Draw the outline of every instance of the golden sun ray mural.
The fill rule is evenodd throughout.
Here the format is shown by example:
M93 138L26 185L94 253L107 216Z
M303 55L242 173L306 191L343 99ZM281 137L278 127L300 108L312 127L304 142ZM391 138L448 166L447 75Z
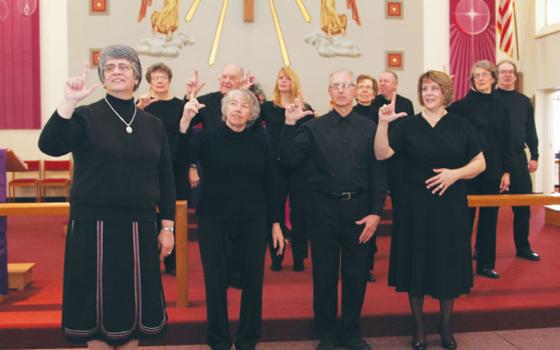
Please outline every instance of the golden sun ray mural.
M223 27L224 21L227 11L229 0L223 0L221 9L209 56L208 63L211 67L215 62ZM274 0L268 0L272 18L274 25L278 42L280 47L281 54L283 61L286 66L290 66L290 61L280 23ZM194 0L185 17L185 21L187 22L191 21L194 15L202 0ZM305 21L310 22L311 18L302 0L295 0L300 11ZM248 6L252 6L252 3Z

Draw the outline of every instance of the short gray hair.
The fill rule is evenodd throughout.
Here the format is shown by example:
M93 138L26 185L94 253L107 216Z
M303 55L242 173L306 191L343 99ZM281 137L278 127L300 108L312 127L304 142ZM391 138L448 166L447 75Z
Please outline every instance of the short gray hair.
M107 60L112 59L124 59L130 62L134 73L134 77L138 82L134 87L134 92L138 88L142 79L142 70L140 60L135 50L127 45L117 44L119 45L111 45L104 48L101 52L99 58L98 71L98 75L101 82L104 83L104 68Z
M229 91L222 99L221 104L222 120L226 123L226 114L230 101L235 97L239 95L244 96L251 106L251 114L247 123L247 126L250 126L259 117L260 111L260 105L257 98L255 96L250 90L242 88L243 89L234 89Z
M355 81L354 80L354 74L351 70L347 69L338 69L329 74L328 80L330 81L331 78L335 75L341 73L345 73L349 74L351 78L351 82Z

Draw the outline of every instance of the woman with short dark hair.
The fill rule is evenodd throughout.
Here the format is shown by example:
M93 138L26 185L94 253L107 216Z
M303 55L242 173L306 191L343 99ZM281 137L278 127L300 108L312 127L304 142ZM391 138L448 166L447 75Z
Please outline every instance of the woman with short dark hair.
M81 76L67 79L64 98L43 129L39 141L40 150L51 156L60 156L71 152L74 160L74 168L70 202L70 215L65 252L62 321L63 332L72 341L87 342L89 349L135 349L138 345L138 339L163 334L167 323L167 317L159 266L161 259L170 254L174 246L173 231L175 208L175 194L170 154L165 127L160 120L136 107L133 96L142 78L140 60L132 48L122 45L108 46L101 51L98 73L106 91L104 98L89 105L78 107L79 102L91 95L97 85L86 87L89 66L85 65ZM156 230L156 211L159 207L161 230Z

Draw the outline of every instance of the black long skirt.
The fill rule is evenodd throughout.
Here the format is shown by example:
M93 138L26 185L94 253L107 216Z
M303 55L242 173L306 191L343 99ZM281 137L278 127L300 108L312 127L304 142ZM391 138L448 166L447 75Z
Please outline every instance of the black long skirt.
M165 331L167 319L166 309L161 280L156 225L154 220L144 219L136 221L127 219L96 220L92 219L74 219L69 222L65 252L63 298L62 329L68 340L75 342L86 342L93 339L98 339L113 345L123 344L132 339L159 336Z

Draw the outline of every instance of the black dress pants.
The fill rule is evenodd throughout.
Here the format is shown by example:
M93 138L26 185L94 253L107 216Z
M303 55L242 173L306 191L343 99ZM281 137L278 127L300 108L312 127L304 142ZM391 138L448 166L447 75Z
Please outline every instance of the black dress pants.
M175 184L176 196L176 200L186 200L187 198L188 177L187 174L187 164L178 162L173 162L173 168ZM170 272L176 269L176 251L174 246L171 253L164 258L164 264L166 272ZM160 229L161 222L158 217L158 229ZM175 232L174 237L175 239Z
M306 181L306 176L302 169L294 169L278 165L279 169L278 184L281 197L281 203L285 204L288 198L290 205L290 220L292 225L291 234L291 243L293 259L295 261L302 260L308 257L309 223L308 203L309 191ZM269 247L272 260L273 259L283 260L284 254L278 256L272 244L272 240L269 240ZM288 233L285 224L285 220L281 220L281 226L284 233Z
M527 156L523 150L522 152L514 153L512 171L510 177L511 182L510 187L510 194L528 194L532 193L532 184L528 168ZM530 206L512 206L514 217L513 229L515 245L517 251L521 251L530 249L530 244L528 238L529 236Z
M499 207L480 207L479 212L478 223L475 246L477 250L477 269L489 268L494 269L496 258L496 240L497 222ZM473 195L482 194L499 194L500 180L476 178L468 182L468 192ZM469 208L469 227L473 228L476 211L476 208Z
M239 320L239 328L236 335L236 344L250 348L255 345L260 338L262 318L262 298L264 263L264 256L266 248L266 236L270 232L264 214L262 217L240 218L225 218L205 216L199 216L199 245L204 273L207 310L207 322L208 327L207 342L212 349L229 349L232 343L228 324L227 291L233 250L240 250L236 256L238 260L242 293Z
M354 223L367 215L369 211L369 196L365 193L348 200L342 200L320 192L313 191L311 195L311 247L313 266L313 287L315 327L321 339L335 339L338 335L337 319L338 303L338 284L339 270L341 274L342 289L341 306L341 323L340 336L346 339L354 338L360 336L359 322L367 283L367 273L368 245L359 243L358 238L365 226Z

